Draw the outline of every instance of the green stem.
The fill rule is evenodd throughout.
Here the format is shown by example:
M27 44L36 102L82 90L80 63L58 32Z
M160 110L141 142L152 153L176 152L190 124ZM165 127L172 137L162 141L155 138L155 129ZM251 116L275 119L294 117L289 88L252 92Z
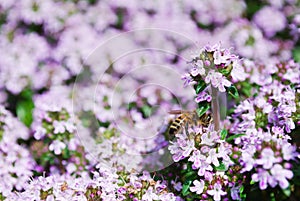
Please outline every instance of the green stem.
M212 113L214 125L214 129L215 131L219 131L220 129L220 109L218 95L219 92L218 89L212 86L211 87L211 91L212 101L211 106L212 104Z

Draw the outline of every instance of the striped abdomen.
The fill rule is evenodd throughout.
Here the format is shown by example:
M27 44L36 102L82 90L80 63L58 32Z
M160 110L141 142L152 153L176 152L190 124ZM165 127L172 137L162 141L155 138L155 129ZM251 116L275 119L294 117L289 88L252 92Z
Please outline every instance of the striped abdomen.
M172 123L170 126L169 130L169 134L172 135L176 134L181 128L181 127L184 123L186 120L186 119L185 115L182 114L176 118Z

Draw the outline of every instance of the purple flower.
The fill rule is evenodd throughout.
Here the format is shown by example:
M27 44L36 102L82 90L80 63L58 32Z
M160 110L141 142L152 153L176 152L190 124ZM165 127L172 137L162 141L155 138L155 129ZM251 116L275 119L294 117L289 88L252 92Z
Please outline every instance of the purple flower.
M233 67L230 74L232 77L232 81L235 82L239 81L243 81L249 76L245 71L243 67L242 67L240 63L241 61L239 59L235 59L232 64Z
M181 77L181 78L184 82L184 87L186 87L194 83L194 82L191 76L189 75L191 74L186 73L186 74Z
M208 84L211 83L213 87L218 88L220 92L225 92L225 86L227 87L231 86L231 82L228 80L220 73L213 70L210 70L205 78L205 82Z
M282 12L273 7L267 6L265 6L254 15L254 21L258 26L262 28L268 37L272 37L275 33L284 29L286 25L286 18Z
M234 186L236 187L232 187L230 191L231 191L231 198L234 200L240 200L240 186Z
M272 149L270 148L264 148L261 153L261 158L256 160L256 163L260 165L263 165L263 168L265 169L269 169L274 165L272 164L278 162L278 159L274 157L274 153Z
M217 142L215 141L219 140L219 136L218 132L214 131L209 131L211 132L206 132L202 134L201 139L201 143L199 144L204 145L212 146Z
M199 180L194 180L193 182L194 186L191 186L190 189L191 192L196 192L196 194L201 194L203 192L205 184L203 180L197 181Z
M201 176L202 176L206 175L207 171L213 171L213 167L209 164L204 161L205 162L201 163L201 165L198 171L198 175Z
M227 194L226 192L222 190L222 188L221 184L217 183L215 183L212 190L207 190L207 193L212 196L213 196L214 201L219 201L221 200L221 196L223 196Z
M248 150L244 150L242 153L242 160L244 164L244 167L241 172L250 171L251 171L253 167L255 164L254 154L253 151L255 152L255 148L256 147L252 146L253 150L251 151L250 152L248 148Z
M191 152L195 149L195 144L194 140L190 140L183 135L182 134L178 134L176 135L178 138L176 142L170 142L173 144L168 147L168 148L173 155L173 159L176 163L177 162L180 160L189 156Z
M211 97L207 92L203 91L200 93L199 93L195 99L195 100L197 103L201 102L206 101L210 102L212 98Z
M209 44L208 44L203 48L208 52L219 51L220 49L221 44L219 43L217 43L212 46Z
M192 76L196 77L197 75L201 75L201 76L205 75L205 67L204 69L202 60L198 60L197 63L193 64L195 65L192 69L190 73L191 73Z
M206 158L206 156L202 155L200 151L199 150L195 150L195 152L194 150L192 156L190 156L189 161L192 161L193 163L193 168L198 169L200 167L201 167L202 162L204 162Z
M42 127L38 127L34 133L34 135L35 139L39 140L43 138L46 134L46 129Z
M287 179L291 179L293 176L293 172L291 170L285 169L279 164L275 164L271 170L270 171L273 177L276 181L278 181L280 187L283 189L287 188L289 185L289 183Z
M268 184L268 182L270 183L275 186L276 184L274 185L274 182L269 182L274 180L272 178L269 173L269 172L263 169L259 168L258 171L259 172L252 175L252 180L256 182L260 181L259 182L259 186L261 190L265 190L267 188Z
M142 200L147 201L149 201L158 200L158 196L157 194L153 192L153 188L151 187L149 187L146 192L142 197Z
M296 147L292 145L289 143L284 143L281 148L282 153L283 155L283 159L287 161L295 159L296 155L297 157Z
M232 54L231 56L229 49L228 51L227 49L223 51L215 51L213 55L214 59L214 64L216 65L225 64L223 65L228 66L230 63L232 58Z
M218 153L217 155L216 150L217 149L213 148L211 149L210 150L208 156L206 160L206 163L211 164L211 163L217 167L221 164L219 163L218 158Z

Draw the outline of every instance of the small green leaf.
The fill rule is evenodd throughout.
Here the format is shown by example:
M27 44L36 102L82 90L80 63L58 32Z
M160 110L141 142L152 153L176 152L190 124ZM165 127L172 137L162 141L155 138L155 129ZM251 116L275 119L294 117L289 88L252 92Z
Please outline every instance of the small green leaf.
M20 99L17 101L16 106L16 113L18 118L29 128L33 120L33 111L34 105L32 97L32 91L30 90L24 90L20 95Z
M227 169L224 163L220 163L220 164L218 167L214 167L215 170L220 171L226 171Z
M196 109L196 111L199 117L200 117L205 113L207 112L210 107L210 105L208 104L205 105Z
M236 134L234 135L233 135L227 138L226 141L227 142L229 142L235 139L246 135L247 134Z
M151 107L147 105L144 105L141 109L141 110L143 114L145 118L146 116L146 118L151 116L152 112L153 112Z
M240 193L243 193L244 189L244 186L242 185L239 190Z
M65 159L69 159L71 157L70 150L69 151L68 147L64 147L66 148L62 151L62 157Z
M205 82L206 81L200 80L194 87L194 88L196 92L196 94L198 94L203 91L206 87L207 86Z
M185 181L182 188L182 194L183 196L187 196L190 192L189 190L190 186L192 183L192 181L190 180L186 181Z
M233 65L231 64L229 64L225 69L221 68L218 70L220 73L227 77L231 72L233 68Z
M222 129L221 133L220 131L221 139L222 140L226 139L226 137L228 133L229 132L225 129Z
M128 102L127 109L128 110L130 110L136 107L136 103L134 102L130 102L129 104Z
M296 62L300 62L300 47L299 46L292 49L294 50L292 51L293 57Z
M238 98L239 96L237 88L235 86L231 85L228 89L228 93L234 98Z
M246 198L246 193L244 193L244 186L242 185L239 190L240 192L240 196L241 200L245 200Z
M194 180L198 177L197 173L193 170L192 170L188 172L183 176L185 180Z
M287 188L282 190L284 194L288 197L290 197L291 193L291 191L290 187Z

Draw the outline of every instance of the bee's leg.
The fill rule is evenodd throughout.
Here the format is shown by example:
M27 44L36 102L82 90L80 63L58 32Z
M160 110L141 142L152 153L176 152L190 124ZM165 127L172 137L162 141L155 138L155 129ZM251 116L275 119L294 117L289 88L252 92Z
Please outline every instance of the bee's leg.
M185 129L187 137L191 136L190 135L188 129L188 123L185 124Z

